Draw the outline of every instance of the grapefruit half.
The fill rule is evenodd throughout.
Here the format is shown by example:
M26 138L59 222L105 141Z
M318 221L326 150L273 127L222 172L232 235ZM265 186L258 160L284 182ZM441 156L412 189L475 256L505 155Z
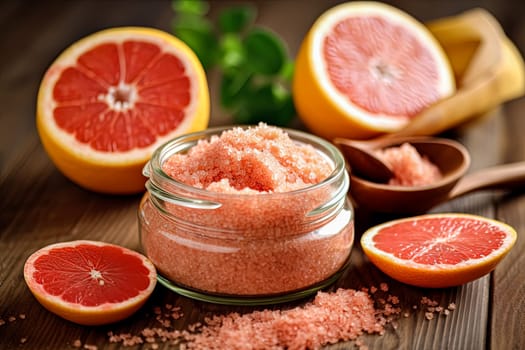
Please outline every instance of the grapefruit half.
M386 274L399 281L412 285L422 287L440 288L460 285L474 280L492 271L503 257L508 253L515 243L517 236L516 231L508 225L498 221L474 215L449 213L447 214L430 214L391 221L368 229L361 238L361 246L371 262Z
M391 6L377 2L358 2L345 3L331 8L318 18L302 42L296 61L296 68L292 85L294 101L299 115L307 127L314 133L325 138L343 137L362 139L399 130L420 112L434 103L452 94L455 90L454 76L446 55L438 42L424 25L403 11Z
M88 189L99 192L121 194L143 192L145 179L140 172L156 147L170 139L184 133L203 130L209 125L209 94L205 73L197 57L186 44L169 34L156 29L136 27L123 27L104 30L85 37L66 49L50 66L44 76L39 89L37 103L37 127L43 146L56 166L71 180Z
M123 247L101 242L80 240L49 245L33 253L26 261L24 268L24 278L29 288L38 301L48 310L70 321L84 325L98 325L116 322L130 316L142 306L153 291L156 284L156 270L152 263L143 255Z

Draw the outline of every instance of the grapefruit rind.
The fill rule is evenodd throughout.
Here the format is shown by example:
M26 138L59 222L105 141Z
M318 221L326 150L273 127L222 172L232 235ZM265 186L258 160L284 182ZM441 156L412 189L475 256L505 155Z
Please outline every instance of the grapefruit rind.
M367 230L361 238L361 246L366 256L376 267L387 275L398 281L415 286L427 288L443 288L462 285L482 277L495 269L498 264L507 254L516 242L517 234L514 228L502 222L475 215L450 213L446 214L430 214L390 221L373 227ZM478 220L497 227L506 234L505 240L499 248L493 251L488 255L478 259L472 259L456 264L443 264L429 265L417 263L413 261L401 259L376 247L373 241L375 234L385 227L393 226L398 223L413 221L425 218L442 218L459 219L464 218Z
M157 279L157 275L155 267L147 258L140 254L126 248L102 242L82 240L52 244L41 249L32 254L26 261L24 268L24 278L29 289L39 303L49 311L69 321L83 325L100 325L112 323L125 319L135 313L147 300L152 293L156 285ZM35 271L34 264L37 259L42 256L48 254L51 250L81 245L84 244L100 246L114 246L121 250L126 254L133 255L140 259L149 272L148 278L150 282L147 288L139 293L138 295L118 304L112 303L107 303L94 307L90 307L65 301L59 296L50 295L43 286L35 281L32 276Z
M194 52L184 43L172 35L157 29L137 27L120 27L100 31L81 39L66 49L57 57L45 74L39 88L37 102L37 129L44 148L58 169L74 182L87 189L102 193L127 194L140 192L144 190L145 179L140 172L155 148L178 135L205 129L209 122L210 106L208 86L204 70ZM53 96L53 88L64 68L75 64L78 57L87 50L103 42L122 42L129 39L145 41L156 44L165 52L173 53L181 60L192 83L190 104L185 110L186 118L177 128L162 136L157 136L156 142L146 148L117 153L107 152L99 152L76 140L74 136L60 129L54 121L53 110L56 105Z
M451 96L455 91L455 80L453 71L447 56L439 43L425 26L406 13L392 6L375 2L359 1L338 5L328 10L317 19L305 38L300 48L296 61L296 70L293 83L293 96L299 115L308 128L320 136L329 139L336 137L347 137L357 139L366 139L382 133L391 133L399 130L408 124L410 120L407 116L395 115L390 115L382 113L373 114L350 102L346 96L338 91L328 77L326 63L322 55L324 38L337 22L346 18L367 15L377 15L406 28L422 42L426 44L425 48L430 51L437 65L440 80L437 89L441 99Z

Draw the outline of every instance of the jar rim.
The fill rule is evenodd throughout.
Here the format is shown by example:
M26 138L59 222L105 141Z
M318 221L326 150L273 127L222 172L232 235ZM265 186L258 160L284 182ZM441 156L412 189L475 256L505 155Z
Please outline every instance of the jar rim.
M251 198L255 196L259 198L271 197L273 199L280 197L287 197L318 189L318 188L329 185L339 180L344 174L346 170L344 157L336 146L325 140L317 136L301 131L293 129L280 127L292 140L308 144L314 147L330 160L334 167L330 175L321 181L295 190L284 192L238 193L228 193L213 191L192 186L177 180L170 176L163 170L162 165L168 158L174 154L187 150L196 145L199 140L205 139L215 135L220 136L221 133L235 128L249 129L255 125L231 125L226 126L207 128L206 130L189 133L176 137L164 143L155 150L150 160L145 166L143 172L144 176L149 177L151 181L158 183L157 178L168 185L177 187L183 190L187 193L220 199L233 198Z

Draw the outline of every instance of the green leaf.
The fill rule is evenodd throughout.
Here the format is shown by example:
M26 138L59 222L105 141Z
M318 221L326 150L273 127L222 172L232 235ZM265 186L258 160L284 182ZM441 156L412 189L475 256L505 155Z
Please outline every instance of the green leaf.
M245 71L241 72L236 72L233 74L223 74L220 85L220 97L221 105L225 108L234 108L239 105L243 103L243 101L249 99L250 91L251 76L248 72Z
M185 15L174 19L172 23L172 30L173 34L184 42L195 52L205 69L211 68L217 59L217 39L214 32L212 24L209 20L201 17L190 15Z
M176 0L172 2L172 8L175 13L195 15L199 16L203 16L207 14L209 10L209 5L206 1L196 0Z
M284 126L288 125L295 115L295 111L291 95L285 88L276 83L268 83L259 87L251 89L243 98L233 116L235 122L242 124L255 124L261 121L274 125L280 126Z
M220 50L220 56L219 63L225 74L233 73L233 70L238 70L244 64L245 60L245 52L241 40L238 35L234 34L224 34L221 39L219 44Z
M287 60L279 73L279 75L283 80L287 82L291 82L292 81L295 68L295 62L292 60Z
M253 6L247 5L242 5L244 6L239 6L228 8L224 10L219 14L218 21L218 26L222 33L230 33L234 32L238 33L246 29L250 25L254 22L256 15L256 10Z
M246 36L243 42L249 64L252 70L256 73L267 75L272 75L276 74L280 71L287 60L287 56L284 44L277 35L267 30L260 28L253 28Z
M220 103L223 108L231 113L234 122L244 124L254 124L261 121L280 126L287 126L296 114L290 89L295 63L288 56L285 44L279 36L264 28L252 27L256 17L256 8L251 5L240 5L221 11L215 23L206 17L209 10L209 2L198 0L176 0L171 3L176 15L172 23L172 32L189 46L196 54L207 71L217 64L220 81Z

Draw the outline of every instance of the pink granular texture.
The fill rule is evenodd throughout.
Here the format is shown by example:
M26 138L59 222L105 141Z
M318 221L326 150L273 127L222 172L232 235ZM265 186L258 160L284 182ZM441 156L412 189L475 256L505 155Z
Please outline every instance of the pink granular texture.
M425 156L421 156L415 148L407 142L398 147L391 147L376 151L376 154L386 162L391 168L395 177L388 182L392 185L409 186L419 186L431 184L441 179L442 175L441 170Z
M385 334L387 324L394 329L398 329L400 316L407 318L419 308L429 322L437 317L447 317L456 307L455 303L450 303L447 307L439 305L439 302L423 296L420 301L420 306L414 305L410 308L402 305L399 297L390 293L387 283L381 283L379 287L373 286L359 290L340 288L333 292L318 292L313 301L293 308L256 311L243 314L233 313L208 317L201 322L194 323L181 330L171 322L179 320L184 316L180 308L167 305L164 310L156 306L155 313L161 327L145 328L137 334L127 333L116 334L108 332L109 342L120 343L125 346L130 346L149 343L152 349L159 347L159 343L169 342L173 345L178 345L180 349L194 350L201 349L211 350L218 349L268 349L281 350L318 349L326 345L352 340L358 348L364 350L368 349L360 335L366 334Z
M249 348L254 350L273 349L317 349L324 345L355 339L364 333L384 333L385 318L379 317L372 300L367 293L350 289L339 289L333 293L318 292L313 302L301 307L285 310L264 310L242 315L235 313L224 316L216 316L207 320L200 333L189 336L188 349L244 349Z
M274 294L302 289L327 279L343 267L348 260L354 237L353 224L347 209L328 219L317 216L307 217L308 213L334 197L336 189L329 184L301 191L295 191L321 182L333 172L333 165L311 146L295 142L281 129L262 125L247 129L235 128L209 140L200 142L185 154L175 154L164 163L163 170L177 181L190 185L191 189L175 186L169 190L181 197L195 197L221 203L218 209L196 209L163 202L164 214L149 201L145 201L142 209L141 239L146 253L162 275L182 285L207 292L235 295L261 295ZM195 192L193 188L202 190Z
M200 140L197 146L191 148L187 154L176 154L170 157L163 165L163 170L174 179L197 188L202 188L212 191L224 193L238 193L287 192L318 183L327 177L333 170L331 165L310 145L299 145L295 142L281 129L260 123L257 127L248 129L236 128L223 132L220 137L214 136L209 140Z
M231 313L224 315L215 315L204 319L203 323L199 322L192 324L183 330L175 329L170 321L182 318L181 309L156 312L161 327L143 329L139 334L124 333L118 334L108 333L110 342L129 346L148 343L155 347L160 343L169 342L174 345L179 345L180 349L195 350L241 349L264 350L268 349L281 350L318 349L322 346L343 341L356 340L355 344L361 348L367 347L357 338L364 334L384 334L386 325L395 321L401 313L398 297L384 293L374 300L367 290L340 289L333 292L318 292L313 301L294 308L256 311L243 314Z

